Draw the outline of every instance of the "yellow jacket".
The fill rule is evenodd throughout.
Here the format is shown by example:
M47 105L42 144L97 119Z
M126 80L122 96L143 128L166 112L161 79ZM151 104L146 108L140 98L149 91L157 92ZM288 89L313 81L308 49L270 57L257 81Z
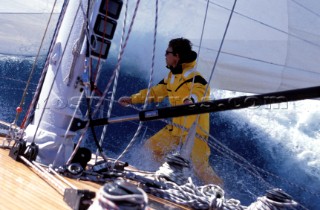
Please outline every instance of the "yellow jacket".
M183 101L188 98L195 102L199 102L207 100L210 93L210 88L208 88L205 98L204 95L207 85L207 81L203 78L199 72L195 71L194 66L195 68L196 61L195 60L189 63L185 63L181 64L182 70L181 72L176 72L170 71L166 77L156 85L151 88L148 101L157 103L162 101L166 97L168 97L169 101L172 106L183 105ZM191 116L183 117L177 117L172 119L173 123L180 125L189 129L196 118L196 114ZM132 102L134 104L140 103L144 103L148 89L144 89L131 96ZM197 123L209 134L209 114L201 114ZM178 136L187 134L186 132L182 133L182 130L174 126L173 125L172 135ZM201 129L197 128L197 133L203 136L207 136Z

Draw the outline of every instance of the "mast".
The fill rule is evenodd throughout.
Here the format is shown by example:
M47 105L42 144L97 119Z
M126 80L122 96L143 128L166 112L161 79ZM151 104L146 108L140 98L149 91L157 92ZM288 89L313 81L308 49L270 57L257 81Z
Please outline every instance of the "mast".
M25 139L29 142L35 142L39 147L38 160L45 164L49 164L53 162L56 154L61 144L63 144L63 151L60 163L70 156L74 146L72 140L75 135L75 132L67 132L68 125L72 119L75 107L70 106L70 99L75 98L79 98L81 94L80 90L79 79L83 72L86 48L86 39L84 35L86 17L85 17L81 7L88 5L88 1L73 1L68 2L63 15L62 22L55 41L52 53L48 55L49 63L48 69L35 111L33 122L28 125L25 131Z
M41 91L35 112L33 122L27 126L24 137L27 141L36 143L39 147L39 151L37 160L44 164L53 164L56 166L64 165L70 157L74 148L74 144L73 140L76 135L75 132L69 129L71 123L76 119L83 117L78 109L78 104L83 96L82 92L88 92L85 94L90 95L91 73L88 63L88 59L98 59L99 63L107 58L111 43L116 29L117 23L123 3L119 0L111 0L107 1L99 0L95 1L89 16L89 0L76 1L72 0L67 2L66 7L62 12L62 22L53 46L53 50L48 56L47 60L49 64L43 87Z

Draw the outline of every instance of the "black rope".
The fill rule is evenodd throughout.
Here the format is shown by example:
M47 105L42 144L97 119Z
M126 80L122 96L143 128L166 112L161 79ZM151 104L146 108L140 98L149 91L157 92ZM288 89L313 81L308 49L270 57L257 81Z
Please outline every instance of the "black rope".
M93 138L98 150L100 153L101 155L103 152L103 150L99 143L98 138L97 140L97 136L95 132L94 125L93 126L90 122L92 121L92 117L90 98L86 97L87 106L88 112L88 120L90 124L90 128L93 136Z

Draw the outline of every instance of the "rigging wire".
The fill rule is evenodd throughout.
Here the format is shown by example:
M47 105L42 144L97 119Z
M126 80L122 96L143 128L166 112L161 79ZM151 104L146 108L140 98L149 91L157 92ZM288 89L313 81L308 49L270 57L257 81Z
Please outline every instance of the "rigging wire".
M97 147L97 149L102 156L104 157L105 161L107 160L105 156L103 154L103 150L99 143L96 135L97 135L95 131L93 124L91 127L90 125L90 129L91 129L94 141ZM85 95L87 104L88 110L87 108L88 112L88 122L92 121L92 116L90 104L90 98L89 98L86 96ZM77 149L74 150L76 151L79 149L75 150Z
M64 135L62 142L66 142L68 135L72 125L72 121L75 119L77 114L80 109L81 102L84 97L86 97L85 92L86 92L84 89L80 95L79 99L74 110L74 111ZM83 7L83 3L81 0L80 4L80 8L84 19L84 22L82 30L85 33L86 37L85 35L84 37L88 38L89 37L88 34L89 34L87 29L89 20L87 16L89 9L90 5L90 1L88 2L87 9L87 13L85 12L85 8ZM56 167L58 159L62 151L63 144L61 144L57 152L55 160L53 162L53 167ZM85 59L85 64L84 68L91 67L87 65L86 60ZM81 43L85 43L83 42L86 40L82 39ZM90 114L88 110L87 115L89 115ZM85 99L87 103L87 98L85 98ZM88 51L88 47L86 50ZM89 103L90 105L91 107L91 103ZM75 152L78 150L77 148ZM83 36L82 34L81 37L83 37ZM102 149L100 148L99 148L100 150ZM91 117L90 115L89 118Z
M31 113L35 107L35 103L36 103L40 94L48 68L50 59L50 56L54 48L53 42L54 44L57 38L57 32L60 28L61 26L62 20L65 14L67 6L69 2L70 1L65 1L62 7L62 8L59 19L58 20L56 29L54 33L54 36L52 40L50 48L45 65L44 66L41 76L38 83L37 88L31 103L21 125L22 129L22 132L23 134L26 128L26 124L29 120L31 116Z
M213 77L213 74L217 64L218 59L219 59L223 44L224 44L225 39L231 20L233 15L235 11L234 12L235 8L236 5L237 1L237 0L235 0L229 16L229 17L224 34L219 47L218 52L213 65L211 73L209 79L209 83L210 83ZM206 88L204 96L206 95L206 94L208 90L209 86L209 84Z
M210 76L208 82L208 84L205 89L203 97L202 96L202 101L205 99L208 92L210 86L209 85L213 77L213 74L219 58L221 51L227 32L228 31L231 20L236 6L237 0L234 0L234 3L232 9L230 13L226 27L221 41L218 52L213 65ZM199 120L200 115L197 115L197 117L195 121L197 124L198 118ZM207 8L206 12L208 10L209 0L207 3ZM181 152L182 146L179 147L179 152ZM184 119L184 126L186 122L186 116ZM181 146L182 137L181 135L180 140L180 144ZM194 83L193 81L192 87L193 88ZM192 89L190 91L190 96L191 94ZM205 20L204 23L205 25ZM204 25L203 28L204 30ZM194 78L193 79L194 81Z
M208 11L209 5L209 0L207 0L207 3L204 18L202 26L202 29L200 39L199 47L197 55L197 59L195 69L195 73L197 70L198 64L198 60L199 58L202 45L203 37L206 23ZM182 145L183 132L182 134L181 132L179 143L178 149L179 153L181 153ZM197 75L194 75L192 81L192 85L190 89L189 96L191 97L194 86L195 76ZM185 115L183 125L184 127L186 124L187 118ZM196 123L198 122L199 118L200 115L197 115L195 122ZM192 71L194 70L190 70L188 71Z
M86 94L84 90L80 97L81 99L84 97L86 98L87 106L87 115L89 119L85 129L85 131L89 128L90 121L92 120L91 103L92 103L91 98L92 97L88 98L89 97L84 94ZM87 132L84 132L83 132L80 137L73 151L66 164L70 164L70 163L74 157L79 148L86 133ZM94 127L90 126L94 140L96 144L98 150L105 161L107 161L107 158L103 152L103 150L98 141L97 138ZM84 12L83 4L81 1L78 9L79 12L79 8L80 8L83 13L83 16L85 20L85 24L83 24L83 28L82 29L87 36L88 38L87 27L88 19L86 13L87 12ZM53 164L55 167L59 154L61 153L63 144L61 144ZM63 141L66 141L67 135L71 127L72 121L73 120L71 120L65 133ZM78 111L81 103L81 100L79 100L75 110L73 114L72 119L74 119L77 111ZM85 65L85 69L87 67L91 68L91 64L90 66ZM86 53L90 52L88 48L86 49ZM87 14L88 14L89 8L89 3L88 6ZM89 78L89 83L91 83L91 78ZM82 40L81 44L84 41ZM87 91L90 92L91 90Z
M95 109L93 113L93 115L94 117L103 102L108 92L114 78L116 73L116 70L121 63L125 48L126 48L128 40L130 36L134 22L137 13L138 7L139 9L140 0L137 0L136 6L134 12L131 23L130 22L129 30L127 35L122 49L120 53L120 56L115 69L114 70L112 75L102 95L102 96L97 104Z
M314 46L320 47L320 45L309 40L303 38L299 36L292 33L290 33L281 29L266 23L262 21L256 19L249 16L236 11L234 11L234 13L240 16L250 20L258 23L274 30L282 33L300 40L306 43L310 44ZM215 5L226 10L230 11L230 9L219 4L214 2L210 1L210 3Z
M288 35L296 38L313 45L319 47L320 47L320 45L311 41L309 41L300 37L296 36L298 35L291 34L285 31L272 26L267 24L263 22L242 14L238 12L235 12L235 13L244 17L260 23L261 24L273 29L279 31ZM222 52L222 53L231 55L239 57L249 59L247 60L252 60L260 62L267 63L278 66L284 67L286 68L300 70L309 72L314 73L314 71L308 70L290 66L285 65L281 64L277 64L272 62L265 61L258 59L248 57L226 52ZM227 10L229 10L229 9L218 4L211 2L209 3L214 4L218 6ZM306 7L302 5L299 5L302 7L311 12L311 10ZM296 1L295 3L297 3ZM316 13L315 15L317 15Z
M158 0L156 0L155 13L155 19L153 43L152 62L150 74L150 78L149 81L148 88L145 100L143 107L143 110L145 110L147 106L149 99L150 92L152 83L153 83L154 67L155 63L156 45L157 37L158 19ZM140 120L139 125L133 137L125 149L119 156L115 162L115 163L120 160L123 156L131 147L136 140L143 126L143 122L141 121Z
M236 54L229 52L221 51L222 54L232 55L233 56L242 58L255 61L269 64L277 66L284 67L291 69L299 70L301 71L305 71L313 73L313 71L305 69L303 69L291 66L280 64L279 64L272 62L266 61L259 59L249 57ZM267 27L275 30L280 31L288 35L289 36L291 36L292 35L287 32L282 30L280 30L273 26L258 20L249 16L243 14L239 12L235 11L235 14L237 14L245 18L261 24ZM290 0L295 3L301 7L317 16L320 16L320 14L316 13L309 8L299 3L295 0ZM224 9L229 11L230 9L226 7L212 1L210 1L210 4L212 4L216 6ZM203 49L206 49L212 51L216 51L215 49L207 48L208 47L203 47ZM319 46L317 43L313 43L312 45ZM298 38L302 40L304 39L302 38Z
M303 8L313 14L319 17L320 17L320 14L318 13L317 13L311 9L298 2L295 0L290 0L293 2L302 8Z
M116 70L116 74L115 76L113 89L110 102L109 101L109 106L107 114L107 118L109 118L111 116L111 112L113 107L113 104L115 96L118 80L120 69L120 64L119 66ZM119 51L118 58L118 62L120 59L120 53L122 50L124 46L123 45L123 41L125 38L126 24L128 12L128 0L127 0L125 5L125 12L122 29L122 35L121 35ZM105 136L107 132L108 125L105 125L102 132L99 143L101 147L103 144L103 143Z
M119 59L111 77L107 85L94 110L92 114L92 117L94 117L98 111L102 104L108 92L114 78L115 78L116 70L121 63L123 54L125 49L127 45L128 40L130 36L134 22L137 13L138 7L139 9L140 0L137 0L136 6L134 12L131 23L130 24L127 36L126 37L122 50L121 50ZM83 130L83 131L73 152L68 160L66 164L70 164L72 160L76 153L76 152L79 148L81 143L82 143L84 136L86 132L89 127L89 123L88 122ZM104 153L100 154L105 158L103 159L107 159L107 158Z
M45 108L47 105L49 100L46 100L44 104L44 107L40 115L39 122L36 127L35 134L35 135L33 135L32 143L33 141L34 143L35 139L37 133L40 126L40 122L41 122L44 115L45 109ZM53 87L55 83L54 83L57 77L58 73L57 72L54 76L53 81L50 87L48 95L50 95L53 89ZM65 45L63 50L62 51L62 56L61 56L62 58L66 50L67 45ZM57 68L59 71L61 63L62 59L60 59L58 65L57 63ZM75 26L76 18L75 16L72 24L72 28L73 27ZM67 43L70 38L71 34L71 33L68 34ZM77 9L77 13L78 13L80 9L80 4Z
M199 59L200 52L202 47L203 35L204 35L205 27L207 19L208 12L209 6L209 2L211 1L207 0L207 3L205 12L204 19L203 21L201 34L200 39L199 47L198 51L198 55L197 60ZM194 79L193 77L192 88L190 89L192 90L194 83ZM196 71L198 66L198 61L196 64ZM191 91L190 92L191 95Z
M47 34L49 26L50 23L53 15L53 12L57 2L57 0L55 0L49 17L44 33L42 37L42 39L39 47L38 50L36 57L31 70L27 83L24 91L20 102L19 107L22 107L24 103L27 93L31 80L36 68L36 64L37 64L40 53L41 50L44 42L44 40ZM14 118L13 124L15 125L20 115L20 112L17 112L16 115L15 120Z

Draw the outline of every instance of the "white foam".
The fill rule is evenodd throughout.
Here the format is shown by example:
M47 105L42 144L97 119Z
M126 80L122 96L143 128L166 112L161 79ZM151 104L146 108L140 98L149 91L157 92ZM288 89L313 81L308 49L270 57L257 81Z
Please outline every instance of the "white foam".
M285 156L286 160L279 162L279 168L283 167L287 168L294 167L298 167L309 175L320 179L320 114L319 108L320 104L320 100L304 100L288 103L269 106L265 106L257 108L250 108L234 111L242 118L246 121L250 122L251 125L261 129L264 134L263 134L259 140L261 144L265 145L265 150L268 151L269 155L275 155L273 149L275 147L281 148L282 156ZM238 93L226 91L218 91L220 98L244 95L243 93ZM269 139L265 139L267 134Z

